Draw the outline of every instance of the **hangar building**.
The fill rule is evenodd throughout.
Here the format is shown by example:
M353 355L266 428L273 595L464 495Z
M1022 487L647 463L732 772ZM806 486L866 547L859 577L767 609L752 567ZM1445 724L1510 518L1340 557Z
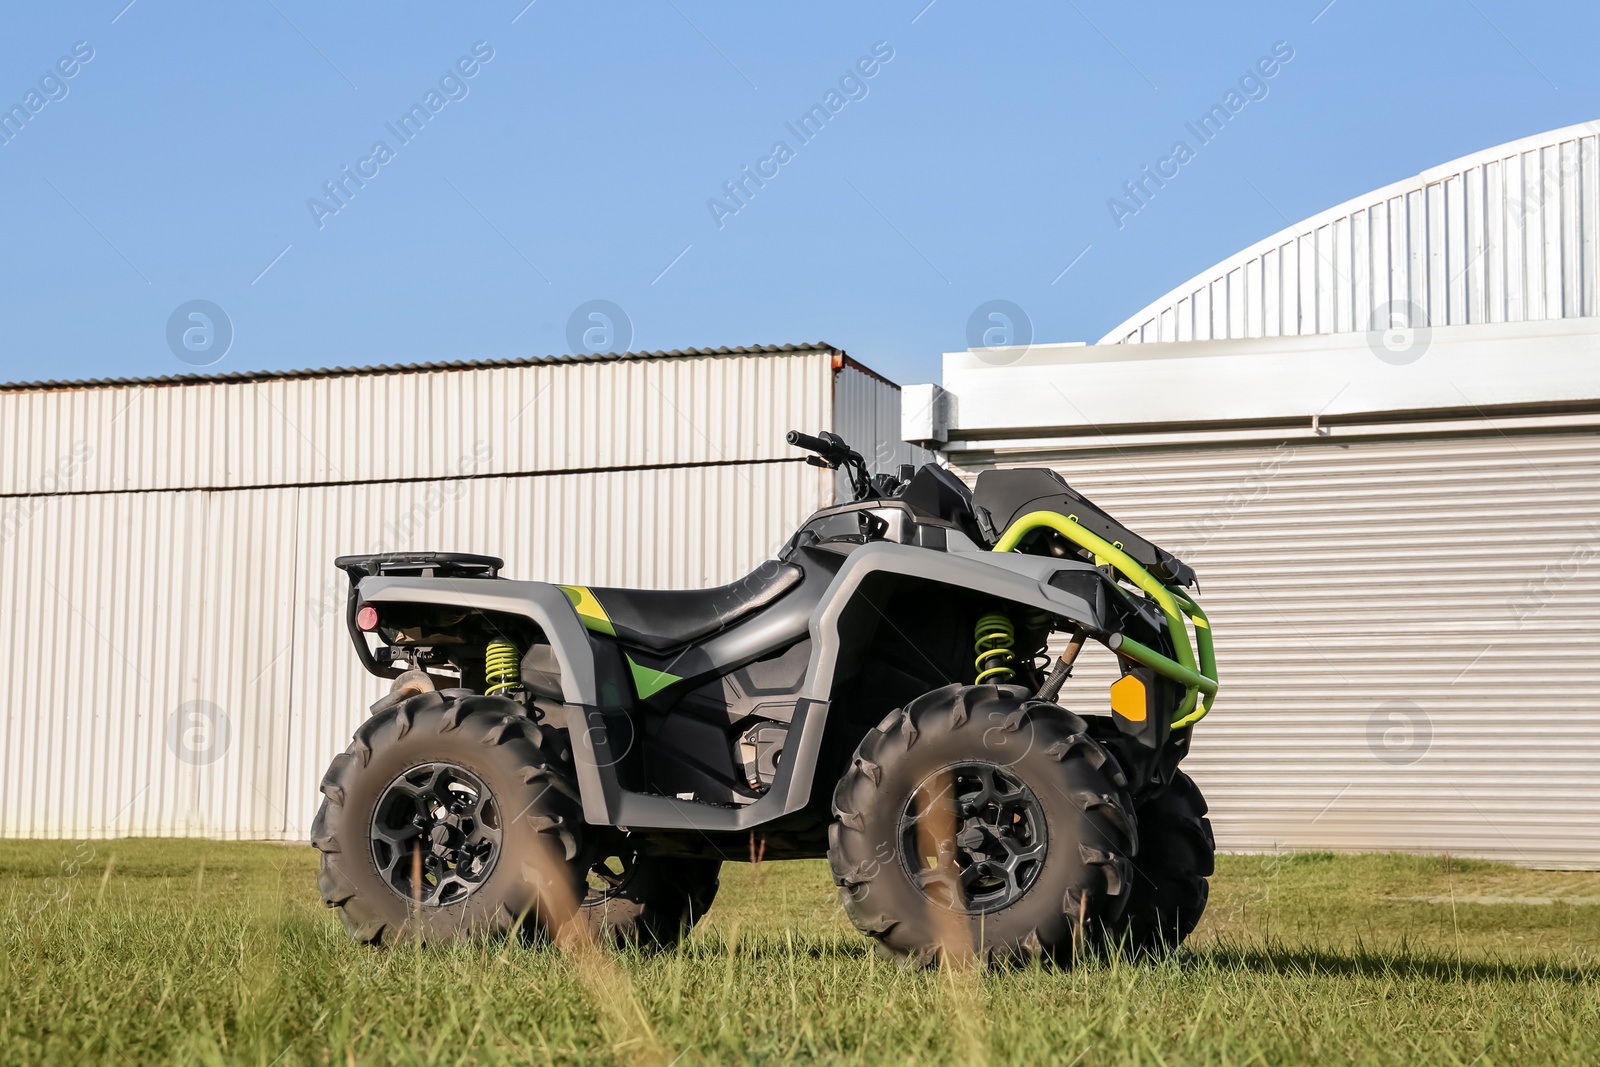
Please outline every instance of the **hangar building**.
M1593 678L1600 643L1600 121L1483 150L1341 204L1257 242L1149 304L1094 344L977 349L945 354L942 384L907 387L905 437L934 447L966 477L994 467L1049 465L1120 519L1194 565L1216 633L1222 690L1186 764L1209 798L1219 846L1230 850L1323 849L1443 852L1549 866L1600 868L1600 695Z
M0 638L15 669L0 705L0 835L11 837L190 836L306 840L324 768L387 685L360 668L342 618L348 580L332 564L343 553L438 549L501 555L510 577L605 585L692 587L730 582L772 554L811 511L834 500L833 474L808 465L782 438L788 428L838 431L886 470L917 457L899 442L899 389L834 347L822 344L113 381L31 383L0 387Z

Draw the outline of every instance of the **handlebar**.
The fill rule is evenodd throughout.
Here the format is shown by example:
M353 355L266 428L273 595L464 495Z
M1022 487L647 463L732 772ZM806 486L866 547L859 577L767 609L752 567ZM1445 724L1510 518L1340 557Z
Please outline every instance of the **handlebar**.
M816 453L819 458L811 462L819 462L836 469L842 466L853 468L859 467L865 472L865 463L860 454L855 451L838 435L824 430L816 437L792 429L786 436L786 441L791 445Z
M831 445L822 439L792 429L786 436L786 441L790 445L821 454L829 453L832 449Z
M786 441L791 445L816 453L815 457L808 457L808 462L818 466L823 466L836 470L844 466L850 479L855 500L871 500L883 495L874 485L863 457L855 451L838 435L825 431L818 436L809 435L792 429L786 435Z

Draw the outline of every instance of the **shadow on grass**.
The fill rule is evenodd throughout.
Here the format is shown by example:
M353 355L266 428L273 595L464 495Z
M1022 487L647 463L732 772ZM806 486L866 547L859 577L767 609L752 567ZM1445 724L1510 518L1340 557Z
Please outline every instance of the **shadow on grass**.
M1384 951L1358 946L1350 952L1270 943L1254 945L1226 943L1181 950L1167 962L1101 956L1087 962L1087 968L1121 967L1154 970L1173 966L1186 973L1233 971L1293 977L1346 977L1451 982L1474 981L1513 982L1543 981L1577 985L1600 984L1600 970L1584 964L1553 959L1509 961L1457 959L1432 952L1417 952L1403 945ZM866 938L806 936L787 942L783 936L765 932L761 935L738 938L734 951L747 959L795 958L823 961L859 962L878 954ZM698 937L677 950L692 958L725 958L730 948L727 939L719 931ZM1031 969L1026 964L992 967L995 974ZM1044 961L1043 970L1053 971L1059 968Z
M815 960L859 961L875 955L876 951L871 941L860 936L802 934L790 936L782 931L764 930L760 932L741 933L731 945L737 955L759 959L797 958ZM730 950L729 940L721 930L698 935L675 950L691 958L726 958Z
M1121 968L1154 972L1175 970L1199 978L1208 973L1236 972L1297 978L1364 978L1450 982L1553 982L1576 986L1600 985L1600 969L1593 962L1547 958L1497 961L1445 955L1435 950L1416 950L1402 941L1391 948L1369 948L1358 943L1351 951L1270 942L1217 942L1181 949L1165 960L1131 958L1108 952L1089 958L1079 970ZM767 928L735 932L712 926L674 947L658 950L631 948L611 951L613 958L636 968L675 957L700 963L725 960L731 955L749 962L768 963L790 959L860 965L870 958L891 966L899 962L879 952L869 939L848 933L817 933ZM471 948L434 947L422 950L427 956L446 957L455 952L507 951L479 945ZM334 934L312 921L297 925L297 932L311 942ZM994 977L1033 970L1034 963L996 964L988 970ZM405 945L382 953L351 945L361 955L381 959L390 952L405 953ZM1037 966L1045 972L1065 973L1075 969L1040 960ZM534 954L550 950L548 945L522 945Z
M1300 977L1320 976L1413 979L1440 981L1483 981L1524 982L1532 980L1580 985L1593 984L1600 976L1594 970L1573 963L1550 960L1506 961L1460 960L1432 953L1412 953L1403 946L1390 952L1360 948L1347 952L1269 944L1258 946L1221 944L1184 953L1175 962L1185 970L1232 970Z

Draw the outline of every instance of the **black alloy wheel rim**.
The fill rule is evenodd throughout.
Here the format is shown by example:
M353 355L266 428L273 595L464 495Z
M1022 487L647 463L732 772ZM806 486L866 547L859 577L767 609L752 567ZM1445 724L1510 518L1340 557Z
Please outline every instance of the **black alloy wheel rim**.
M953 765L930 774L908 799L899 821L898 836L902 861L908 875L930 900L952 910L973 914L995 912L1016 903L1031 887L1043 868L1049 840L1043 808L1030 788L1008 769L990 763L973 761Z
M635 874L639 860L638 850L625 845L616 852L599 858L588 868L584 906L592 906L603 902L621 893L627 886Z
M430 762L407 769L386 788L374 810L370 833L372 857L382 879L399 895L422 906L445 907L462 903L484 884L494 869L501 850L502 834L500 811L492 793L474 773L451 763Z

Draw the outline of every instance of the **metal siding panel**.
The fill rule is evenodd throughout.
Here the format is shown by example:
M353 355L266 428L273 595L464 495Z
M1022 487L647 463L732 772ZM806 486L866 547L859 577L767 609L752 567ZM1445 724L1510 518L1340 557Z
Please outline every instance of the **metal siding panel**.
M1503 165L1500 161L1491 161L1485 165L1485 246L1486 274L1485 315L1482 321L1496 323L1507 321L1506 288L1508 250Z
M1579 140L1579 167L1576 210L1579 216L1578 246L1578 270L1581 280L1581 302L1576 314L1587 316L1600 315L1600 260L1600 236L1597 232L1597 226L1600 222L1600 198L1597 194L1597 184L1600 180L1600 174L1597 170L1597 138L1585 137Z
M1262 257L1263 311L1263 336L1278 336L1281 332L1282 300L1281 253L1277 248L1266 250Z
M216 492L124 493L44 498L0 545L0 569L17 609L0 616L0 639L29 665L27 699L11 696L0 733L0 837L187 836L304 839L314 810L319 776L386 683L363 674L351 650L341 615L346 583L331 562L340 552L435 547L503 554L512 577L663 587L705 586L731 581L777 550L802 519L830 499L825 472L791 462L531 477ZM194 699L213 702L226 715L229 741L214 761L185 760L169 739L179 707Z
M246 835L250 816L229 793L237 783L261 781L273 752L257 742L271 734L271 699L283 695L268 677L250 694L266 721L242 716L239 678L218 689L207 678L238 627L247 627L272 649L285 646L286 632L269 639L263 629L279 625L287 593L276 565L286 552L282 531L257 513L247 534L221 541L207 517L213 504L201 493L58 496L41 499L26 524L0 546L1 569L17 577L13 611L0 618L0 638L27 658L29 687L13 694L5 711L5 810L0 832L7 836ZM179 706L192 699L213 699L230 717L232 739L214 764L183 758L172 740ZM227 591L209 599L203 569L230 578ZM249 672L260 660L240 657L239 672Z
M1521 297L1524 318L1530 321L1544 318L1544 254L1544 218L1543 214L1541 153L1536 150L1521 154L1522 176L1520 215L1519 220L1522 242L1523 289Z
M1316 245L1317 239L1315 231L1310 231L1299 236L1296 241L1299 264L1299 291L1297 295L1300 334L1310 334L1318 332L1319 276Z
M853 367L845 365L833 374L833 422L832 431L842 437L865 456L870 454L864 449L866 442L874 442L877 438L877 429L870 399L873 380ZM840 470L832 478L836 499L849 499L852 491L848 475Z
M742 462L784 458L788 446L759 415L782 397L787 418L814 426L825 422L829 398L814 384L830 372L827 351L536 365L267 381L0 392L0 427L13 444L0 466L0 496L33 492L44 469L82 440L104 460L84 469L73 488L86 491L220 488L447 477L464 473L508 474L655 464ZM492 452L483 469L464 472L453 466L478 438L488 441Z
M1390 279L1390 250L1388 203L1381 201L1368 208L1369 222L1368 226L1370 258L1369 277L1371 311L1363 324L1363 329L1372 329L1378 310L1389 301L1388 290Z
M1527 214L1523 190L1523 157L1519 154L1503 161L1504 172L1506 267L1505 292L1506 322L1524 321L1528 317L1525 304L1526 278L1526 248L1525 233Z
M1335 221L1330 228L1332 246L1330 267L1333 275L1331 299L1333 320L1332 327L1333 332L1350 332L1354 330L1353 310L1354 296L1354 281L1352 269L1352 256L1351 219L1343 218Z
M1485 225L1486 214L1484 169L1480 167L1467 171L1462 182L1462 208L1464 220L1461 248L1465 259L1460 272L1463 280L1462 301L1463 322L1489 322L1485 307L1486 248Z
M1242 269L1237 269L1226 274L1222 280L1227 296L1227 337L1238 338L1245 336L1245 323L1246 311Z
M1350 330L1358 332L1366 331L1369 327L1373 313L1372 292L1372 281L1371 220L1369 211L1359 210L1351 216L1351 283Z
M1261 337L1263 332L1263 320L1264 288L1262 278L1262 263L1258 260L1253 260L1242 269L1246 321L1244 337Z
M1454 325L1464 324L1468 321L1466 292L1468 261L1466 250L1468 232L1464 200L1463 179L1452 178L1443 183L1443 227L1435 233L1434 238L1441 246L1440 257L1443 274L1442 295L1444 322Z
M1388 206L1389 231L1388 292L1387 301L1398 302L1410 299L1410 277L1407 197L1395 197L1390 200Z
M834 430L866 457L870 472L894 474L901 464L919 465L933 460L933 452L906 444L901 438L901 389L846 363L836 374L834 381ZM839 499L848 499L850 491L848 479L841 475L836 482Z
M1140 478L1126 477L1126 458L1089 452L1041 455L1077 488L1196 567L1217 636L1222 689L1217 711L1199 727L1186 765L1207 794L1220 847L1237 851L1281 848L1444 852L1546 866L1600 867L1600 709L1591 678L1600 623L1600 439L1594 435L1488 436L1403 441L1295 439L1276 447L1139 451ZM1071 706L1095 708L1111 675L1086 658ZM1395 711L1424 716L1431 741L1408 750L1405 723L1389 717ZM1509 554L1486 531L1513 527L1523 550Z
M1561 210L1557 235L1560 246L1560 301L1557 311L1557 316L1577 316L1582 314L1582 274L1580 260L1582 226L1579 211L1580 171L1577 140L1559 145L1560 189Z
M1337 332L1334 310L1334 291L1339 281L1334 266L1333 236L1329 225L1317 228L1308 240L1315 257L1316 281L1316 319L1315 332L1322 333Z
M288 714L295 619L294 587L297 567L295 535L301 489L290 489L208 494L217 527L242 558L231 567L212 554L210 587L216 591L200 616L213 624L219 652L205 661L206 687L229 712L233 738L225 759L205 766L200 784L202 801L223 812L227 836L256 837L264 826L275 835L286 832Z
M900 406L899 390L887 387L877 381L879 388L872 390L872 397L876 432L870 446L872 450L867 459L871 470L892 475L896 473L903 449L899 440Z
M1563 275L1562 246L1562 191L1564 184L1560 161L1561 150L1559 145L1553 145L1540 150L1541 190L1543 213L1543 287L1542 291L1543 315L1547 318L1560 318L1562 314Z
M1411 192L1405 199L1405 229L1406 273L1407 285L1402 296L1420 311L1426 323L1432 324L1428 281L1428 225L1427 192L1425 188Z

